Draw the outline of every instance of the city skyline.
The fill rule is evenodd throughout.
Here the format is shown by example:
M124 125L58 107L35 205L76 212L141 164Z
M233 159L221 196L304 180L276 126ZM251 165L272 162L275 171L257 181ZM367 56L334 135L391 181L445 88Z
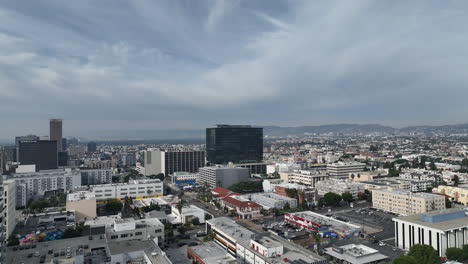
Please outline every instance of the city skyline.
M466 123L466 107L463 101L468 95L467 78L462 69L466 68L466 37L461 30L466 21L467 2L446 1L443 5L435 1L399 2L364 1L344 4L337 1L202 1L194 5L189 1L142 1L129 3L122 1L104 2L84 1L69 3L43 0L30 3L15 1L0 1L0 12L3 22L0 26L0 70L5 73L0 75L0 121L5 124L1 136L6 138L31 132L28 128L39 127L43 120L56 116L67 120L67 130L79 133L94 130L119 130L123 128L155 129L168 128L175 129L202 128L218 123L231 123L290 126L341 123L376 123L395 126Z

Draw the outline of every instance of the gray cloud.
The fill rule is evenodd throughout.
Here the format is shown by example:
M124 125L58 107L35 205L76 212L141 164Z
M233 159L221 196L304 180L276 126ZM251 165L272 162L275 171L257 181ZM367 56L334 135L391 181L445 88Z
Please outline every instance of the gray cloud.
M205 126L218 122L226 122L288 125L345 122L375 122L394 125L466 122L467 107L463 100L468 96L467 53L468 35L466 31L468 4L462 1L401 1L274 1L210 0L196 1L72 1L41 0L32 2L0 0L0 85L0 120L15 125L2 132L1 138L32 131L31 126L52 116L60 116L67 120L68 134L91 129L120 129L123 124L148 128Z

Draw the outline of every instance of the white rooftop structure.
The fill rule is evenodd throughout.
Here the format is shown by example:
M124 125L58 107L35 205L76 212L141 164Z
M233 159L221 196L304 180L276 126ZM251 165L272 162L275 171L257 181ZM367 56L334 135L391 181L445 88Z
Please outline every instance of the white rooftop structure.
M373 263L389 258L384 255L379 253L379 251L363 245L350 244L344 246L338 247L334 247L326 248L325 251L328 255L332 256L337 259L344 261L347 263L356 264L360 264Z

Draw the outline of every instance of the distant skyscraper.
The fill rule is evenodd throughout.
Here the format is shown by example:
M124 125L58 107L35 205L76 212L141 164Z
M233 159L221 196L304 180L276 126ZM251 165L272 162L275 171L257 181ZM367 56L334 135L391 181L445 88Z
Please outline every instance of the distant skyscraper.
M68 143L67 138L62 138L62 147L63 151L67 151L68 147Z
M62 142L62 119L50 119L50 140L56 141L57 145L57 150L58 152L62 152L63 151Z
M97 146L96 142L91 141L91 143L90 141L87 145L87 148L88 152L96 152L97 148Z
M237 125L219 125L215 128L206 128L206 141L207 161L213 164L225 164L229 162L237 163L250 162L260 162L263 158L263 128L252 127L247 125L243 126Z
M21 141L21 139L18 143L18 154L17 161L22 165L28 165L35 164L38 169L43 170L53 169L57 169L58 163L57 141L41 140L27 140Z

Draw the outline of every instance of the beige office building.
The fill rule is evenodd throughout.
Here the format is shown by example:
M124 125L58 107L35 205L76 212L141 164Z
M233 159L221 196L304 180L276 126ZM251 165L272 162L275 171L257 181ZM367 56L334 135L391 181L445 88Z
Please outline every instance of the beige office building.
M441 195L437 195L428 193L412 193L412 192L399 189L393 189L390 188L386 189L377 189L372 191L372 200L374 208L403 215L410 215L423 213L432 211L445 209L445 197Z

